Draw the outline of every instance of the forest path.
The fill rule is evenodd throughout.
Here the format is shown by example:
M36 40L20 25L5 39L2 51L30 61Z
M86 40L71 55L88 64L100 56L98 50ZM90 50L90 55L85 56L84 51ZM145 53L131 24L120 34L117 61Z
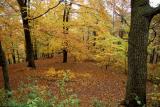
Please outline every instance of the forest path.
M55 72L59 70L70 70L71 74L73 77L70 82L66 84L68 89L72 89L72 93L78 94L77 95L81 102L81 107L91 107L92 103L95 98L111 104L111 107L116 107L115 102L117 102L124 99L125 93L125 89L127 76L124 74L111 71L107 71L97 66L95 63L91 62L75 62L71 60L67 63L66 64L62 63L61 64L61 59L59 57L55 57L51 59L41 59L36 61L37 68L36 70L30 69L25 66L25 63L9 65L9 69L10 81L12 89L17 89L18 85L22 82L29 83L32 81L37 80L40 85L43 86L43 85L48 87L52 90L55 95L60 95L57 93L59 93L56 81L58 80L54 76L53 78L52 73L48 72L54 70ZM0 88L4 87L3 86L3 83L2 72L0 72ZM152 84L148 83L148 88L147 88L150 93L151 90L151 85ZM30 78L32 77L31 81L27 79Z

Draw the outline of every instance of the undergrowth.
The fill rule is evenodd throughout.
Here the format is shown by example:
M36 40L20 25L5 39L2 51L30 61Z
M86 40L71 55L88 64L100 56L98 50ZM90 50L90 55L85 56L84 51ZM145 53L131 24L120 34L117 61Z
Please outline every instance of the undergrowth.
M0 89L0 106L9 107L80 107L80 101L77 96L76 94L72 93L72 91L66 87L67 83L71 80L70 75L68 71L64 71L63 74L63 78L58 80L56 82L59 89L60 95L61 96L56 96L51 93L51 89L50 91L49 87L45 86L42 84L40 85L35 81L29 84L21 83L18 89L11 92L13 93L11 98L7 98L4 90L2 89ZM92 106L95 107L108 107L105 103L99 100L95 99L92 102Z

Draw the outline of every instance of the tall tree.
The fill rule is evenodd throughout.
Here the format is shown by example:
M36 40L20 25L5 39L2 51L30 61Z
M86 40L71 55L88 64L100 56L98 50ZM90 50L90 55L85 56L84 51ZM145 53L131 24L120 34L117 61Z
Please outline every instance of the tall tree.
M65 1L65 5L63 17L63 24L64 22L63 30L65 37L68 33L69 27L65 24L67 24L69 20L69 16L72 3L69 4L69 6L67 6L67 1ZM66 63L67 61L67 55L68 57L67 53L68 54L66 47L67 47L67 42L66 40L64 44L65 46L63 50L63 63Z
M0 63L2 67L3 76L4 84L4 88L7 93L10 91L11 91L10 85L9 82L8 67L8 66L5 54L3 50L1 40L2 42L2 36L0 35ZM2 31L3 26L0 26L0 33L1 35L2 33L1 34Z
M146 89L147 71L147 49L148 41L149 29L150 23L152 19L156 14L160 13L160 6L159 6L155 8L151 7L149 3L149 0L131 0L131 25L129 34L129 38L128 57L128 78L126 92L126 106L129 107L141 107L145 105L146 105Z
M25 36L25 40L26 46L25 44L26 48L26 56L28 63L28 67L30 67L35 68L36 66L35 67L34 57L33 46L32 45L31 36L29 23L28 16L28 7L30 3L30 0L17 0L17 1L19 5L22 19L23 23L24 32Z
M5 88L6 92L11 91L10 85L9 82L8 67L7 61L5 55L4 50L3 52L1 41L0 42L0 60L2 68L3 73L4 85L4 90Z

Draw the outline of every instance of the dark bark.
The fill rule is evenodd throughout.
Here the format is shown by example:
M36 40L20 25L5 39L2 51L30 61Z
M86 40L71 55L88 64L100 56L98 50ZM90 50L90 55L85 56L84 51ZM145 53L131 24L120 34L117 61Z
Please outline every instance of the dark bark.
M7 61L5 55L5 54L2 47L1 42L0 43L0 61L2 65L3 78L4 82L4 90L5 88L6 92L11 91L9 80L8 70L8 66Z
M65 50L63 50L63 63L66 63L67 61L67 51Z
M112 32L113 36L115 36L115 14L116 4L115 0L113 0L113 5L112 9L113 7L112 20L112 25L113 27L112 26L113 31Z
M159 58L159 54L157 54L156 57L156 58L155 60L157 65Z
M25 44L26 48L26 58L28 62L28 67L30 67L35 68L36 66L35 65L34 58L33 45L32 44L30 32L29 21L27 17L28 17L27 8L27 0L22 1L24 0L17 0L17 1L19 4L21 15L23 23L24 32L25 36L25 40L26 46Z
M119 31L119 37L123 39L124 34L126 33L123 27L124 25L124 19L123 18L124 16L122 14L121 19L121 27Z
M149 27L151 20L155 14L155 10L156 12L158 11L154 9L149 6L149 0L131 0L131 9L132 7L131 14L131 25L129 34L129 38L128 57L128 76L126 92L126 106L129 107L142 107L144 104L146 107L146 89L147 71L147 47L148 43ZM141 102L139 103L139 105L137 101Z
M43 59L45 56L43 52L41 56L42 56Z
M96 31L93 31L93 35L94 37L93 42L93 46L96 46L96 38L97 34Z
M50 53L45 54L47 55L47 58L50 58Z
M2 66L2 61L0 61L0 66Z
M10 58L8 58L8 64L12 64L12 60L11 62Z
M37 60L38 59L37 48L37 40L35 38L34 49L34 59Z
M65 7L63 17L63 22L66 23L69 21L69 15L71 7L72 4L71 3L69 9L66 5L68 4L65 3ZM65 46L63 50L63 63L67 63L68 55L67 57L68 53L66 47L67 47L67 43L65 40ZM66 37L66 34L68 34L69 27L64 24L63 28L63 32Z
M11 42L12 48L12 60L14 65L16 62L16 57L15 53L14 44L15 43ZM10 38L12 38L12 35L10 33Z
M12 56L13 62L15 65L16 61L15 50L13 48L12 52Z
M64 47L63 52L63 63L67 63L67 51ZM66 18L67 14L66 16L67 10L67 8L65 6L63 17L63 23L67 23L66 22ZM63 33L66 34L66 28L65 24L64 24L63 29Z
M17 60L19 64L20 62L20 56L18 50L17 50L16 54L17 52Z

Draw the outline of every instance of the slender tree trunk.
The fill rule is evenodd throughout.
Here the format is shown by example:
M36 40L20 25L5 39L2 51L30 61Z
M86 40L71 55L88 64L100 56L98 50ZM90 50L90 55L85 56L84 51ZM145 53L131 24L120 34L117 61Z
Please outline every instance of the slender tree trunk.
M158 55L157 50L158 49L154 48L151 55L150 56L150 63L152 64L156 64L157 63Z
M12 48L12 60L14 65L16 62L16 57L15 53L14 44L15 43L11 42ZM10 38L12 38L12 34L10 34Z
M63 21L64 25L63 28L63 32L65 35L66 37L66 27L65 22L66 24L66 19L67 15L66 17L67 9L65 5L65 7L63 17ZM67 51L65 47L64 46L63 53L63 63L67 63Z
M37 50L37 40L35 38L34 49L34 59L37 60L38 59Z
M155 61L156 65L158 62L159 54L157 53Z
M66 4L67 5L65 2L65 7L63 17L64 27L63 25L63 30L65 37L68 33L68 29L69 30L68 26L66 26L66 24L69 20L69 18L70 8L72 7L67 8ZM67 44L65 40L65 44L64 42L65 46L63 50L63 63L67 63L68 55L67 49L65 48L67 48ZM71 6L71 4L69 5Z
M124 28L123 29L124 24L123 15L121 17L121 27L119 31L119 37L123 39L123 37L125 33Z
M8 70L8 66L7 62L4 51L3 52L1 41L0 42L0 61L2 65L3 78L4 82L4 90L5 88L6 92L11 91L9 80Z
M93 46L96 46L96 38L97 34L96 31L93 31L93 35L94 37L93 42Z
M0 61L0 68L2 65L2 61Z
M155 47L152 51L152 53L150 57L150 63L153 64L154 64L154 62L155 50L156 50Z
M18 50L16 51L17 55L17 60L19 64L20 62L20 56Z
M112 10L113 8L112 19L112 25L113 27L112 26L113 31L112 32L113 36L115 36L115 10L116 4L115 0L113 0L113 5Z
M157 60L158 56L157 51L154 55L154 57L153 64L157 64Z
M8 64L12 64L12 60L11 62L10 58L8 58Z
M23 18L23 23L25 36L26 50L27 54L26 52L27 56L28 66L29 67L35 68L34 56L33 52L33 48L31 38L29 29L29 25L28 20L26 20L24 16L26 15L23 16L23 15L21 16L23 17L22 20ZM25 14L23 12L22 12L22 14Z
M35 68L36 66L35 65L34 58L33 45L32 44L30 32L29 21L27 17L28 17L27 8L27 0L22 1L24 0L17 0L19 4L22 18L24 31L25 36L25 40L26 46L25 44L26 48L26 56L28 63L28 67L30 67Z
M12 52L12 56L13 62L15 65L16 61L15 50L13 48Z
M63 50L63 63L66 63L67 61L67 51L65 50Z

